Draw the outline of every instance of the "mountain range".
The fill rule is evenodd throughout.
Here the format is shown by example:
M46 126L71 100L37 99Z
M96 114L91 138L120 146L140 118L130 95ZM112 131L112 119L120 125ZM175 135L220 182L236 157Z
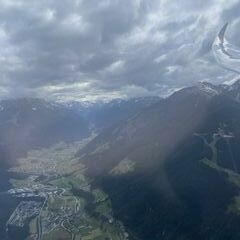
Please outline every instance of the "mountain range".
M188 240L193 239L197 240L210 239L240 239L239 229L240 225L239 211L240 207L239 202L240 177L239 173L240 165L239 157L240 133L240 80L230 86L226 85L215 86L209 83L200 83L196 86L182 89L169 97L161 100L120 123L105 130L92 141L82 150L78 154L80 161L86 165L89 177L93 179L95 185L104 189L110 196L115 214L124 224L131 234L132 239L174 239Z
M129 235L129 239L148 240L164 239L176 240L236 240L240 238L239 228L240 224L240 162L239 158L240 154L240 80L231 85L214 85L204 82L192 87L181 89L167 98L148 97L125 100L114 100L108 103L83 104L76 102L66 104L52 103L43 100L31 98L0 101L0 138L1 164L14 165L16 158L24 154L30 149L48 146L61 141L69 142L83 139L93 134L97 135L86 146L79 150L76 157L86 166L86 173L94 188L103 189L111 200L114 216L124 224Z
M25 154L29 149L49 146L57 142L62 141L68 142L73 141L80 140L89 136L94 132L98 132L113 125L122 120L136 113L159 99L158 97L147 97L138 99L124 100L117 100L107 103L84 104L76 102L65 104L53 103L41 99L31 98L25 98L4 100L0 101L0 140L1 164L13 165L17 157Z

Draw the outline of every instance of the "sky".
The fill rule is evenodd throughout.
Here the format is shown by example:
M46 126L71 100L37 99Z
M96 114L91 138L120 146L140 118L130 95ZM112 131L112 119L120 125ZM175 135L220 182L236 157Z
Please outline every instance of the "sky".
M212 44L218 32L227 21L230 25L227 34L228 39L233 43L240 46L240 1L234 0L109 0L0 0L0 98L35 97L64 102L73 101L108 101L115 98L125 98L156 95L166 96L183 87L193 85L200 81L208 81L215 84L229 81L239 76L222 68L216 63L211 50Z

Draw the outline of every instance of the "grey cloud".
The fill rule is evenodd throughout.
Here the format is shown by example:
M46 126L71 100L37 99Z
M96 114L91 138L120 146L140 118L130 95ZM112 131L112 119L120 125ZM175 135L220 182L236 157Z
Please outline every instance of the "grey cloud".
M31 95L63 101L78 100L90 100L109 99L117 97L127 97L143 95L167 95L175 89L191 85L201 80L208 80L214 82L222 82L234 76L220 68L215 62L211 55L211 45L216 34L224 22L229 20L233 22L231 38L237 42L240 32L236 30L240 23L237 10L240 6L235 0L231 0L227 3L222 0L200 1L185 0L181 1L155 0L150 1L140 0L47 0L40 1L34 0L0 0L0 43L2 47L0 51L0 98Z

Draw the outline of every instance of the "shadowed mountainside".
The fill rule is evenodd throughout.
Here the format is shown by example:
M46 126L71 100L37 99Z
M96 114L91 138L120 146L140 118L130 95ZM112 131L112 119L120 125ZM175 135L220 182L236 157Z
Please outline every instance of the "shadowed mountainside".
M88 167L87 171L89 176L94 179L94 183L104 189L110 196L116 216L122 220L132 234L132 239L182 239L187 240L194 239L198 240L209 239L239 239L239 204L238 197L240 185L240 177L239 173L240 165L239 157L240 131L239 81L231 86L215 86L205 83L178 91L168 98L152 106L118 125L104 131L84 148L78 155L81 161Z

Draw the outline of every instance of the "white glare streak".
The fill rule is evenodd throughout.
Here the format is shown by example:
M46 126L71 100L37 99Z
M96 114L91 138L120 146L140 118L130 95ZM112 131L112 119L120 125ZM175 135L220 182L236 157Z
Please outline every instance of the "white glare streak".
M212 48L214 55L215 58L220 65L226 69L227 69L234 72L240 73L240 48L231 44L226 40L225 35L227 28L228 24L225 24L219 33L214 42Z

